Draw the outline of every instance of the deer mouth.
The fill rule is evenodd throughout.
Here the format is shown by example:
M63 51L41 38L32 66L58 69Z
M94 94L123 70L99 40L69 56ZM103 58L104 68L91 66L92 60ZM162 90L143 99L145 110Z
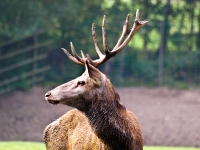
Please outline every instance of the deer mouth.
M48 100L49 103L54 104L54 105L59 104L59 101L57 100Z

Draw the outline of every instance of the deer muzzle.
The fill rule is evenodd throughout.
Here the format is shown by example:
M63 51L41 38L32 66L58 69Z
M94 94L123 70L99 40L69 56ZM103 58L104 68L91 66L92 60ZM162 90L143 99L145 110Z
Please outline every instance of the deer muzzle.
M52 100L51 97L52 96L51 92L47 92L45 95L45 98L49 103L54 104L58 104L60 102L57 100Z

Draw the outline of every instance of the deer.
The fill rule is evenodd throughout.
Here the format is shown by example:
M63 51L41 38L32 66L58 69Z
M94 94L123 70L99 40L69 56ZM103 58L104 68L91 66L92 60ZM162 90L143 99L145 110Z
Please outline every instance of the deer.
M71 41L70 44L72 55L66 49L61 48L70 60L77 64L85 67L85 72L80 76L51 90L45 94L45 99L51 104L61 104L70 106L74 108L59 118L48 125L45 129L43 135L45 144L47 150L143 150L143 138L141 129L138 120L134 114L128 110L121 103L119 94L115 90L110 81L97 67L104 63L119 52L129 43L136 31L148 23L148 21L140 21L139 16L139 9L137 9L133 27L129 29L129 21L130 15L128 14L120 37L117 43L112 50L109 50L106 35L106 30L105 26L106 16L104 15L102 23L102 35L104 54L101 51L98 44L94 23L92 25L92 35L95 48L99 58L93 60L88 54L86 56L81 50L81 56L77 54Z

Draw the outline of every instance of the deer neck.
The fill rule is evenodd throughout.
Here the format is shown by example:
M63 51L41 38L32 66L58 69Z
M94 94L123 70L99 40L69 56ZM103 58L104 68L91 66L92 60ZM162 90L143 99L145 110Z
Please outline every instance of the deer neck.
M98 137L107 145L112 149L119 150L117 149L122 149L131 150L133 146L132 141L133 143L133 138L130 130L129 129L129 123L126 114L126 110L124 106L119 103L119 96L114 90L110 93L104 93L101 95L96 96L96 98L92 100L94 103L90 106L88 110L84 111L91 125L93 130Z

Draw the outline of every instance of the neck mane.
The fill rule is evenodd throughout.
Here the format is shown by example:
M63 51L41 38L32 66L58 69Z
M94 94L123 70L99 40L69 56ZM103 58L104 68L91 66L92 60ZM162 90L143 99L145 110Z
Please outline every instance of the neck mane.
M92 128L98 137L107 145L112 149L117 150L123 150L121 149L127 150L131 150L133 147L133 137L130 130L130 125L128 119L126 115L126 108L122 105L120 103L120 98L118 94L115 91L111 84L109 85L111 86L107 86L107 88L101 95L97 95L95 99L93 99L93 103L90 108L85 113L92 127Z

